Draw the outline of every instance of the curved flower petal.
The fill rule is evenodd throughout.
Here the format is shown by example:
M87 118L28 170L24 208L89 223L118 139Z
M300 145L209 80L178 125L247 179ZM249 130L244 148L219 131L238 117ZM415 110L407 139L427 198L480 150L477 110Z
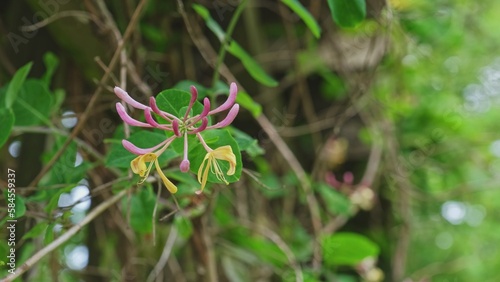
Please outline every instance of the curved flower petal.
M116 106L117 111L121 119L126 123L132 126L144 127L148 127L148 128L152 127L151 125L140 121L136 120L129 116L124 107L121 103L117 103Z
M156 103L156 99L154 97L150 97L150 106L153 111L154 112L159 115L163 118L170 122L172 122L172 119L179 119L173 115L163 111L159 109Z
M151 113L152 109L150 108L146 108L144 111L144 115L147 122L149 124L153 127L165 130L167 130L171 131L173 129L168 125L164 124L160 124L154 120L154 119Z
M191 97L190 102L187 109L185 114L183 120L186 121L193 106L196 101L198 96L198 92L195 86L191 86L190 89L191 93Z
M152 167L153 163L153 161L157 159L157 158L156 154L152 153L148 153L137 157L133 160L132 160L130 164L133 172L143 178L139 183L142 183L148 176ZM150 164L148 167L146 164L148 161Z
M157 159L156 158L155 163L157 172L162 180L163 183L170 193L175 194L178 190L178 189L164 174L160 167Z
M172 125L173 130L175 135L177 136L181 136L181 134L179 128L179 122L177 120L173 120Z
M139 109L143 110L148 107L147 106L138 102L131 97L129 95L126 91L117 86L114 89L114 93L122 100L133 107Z
M229 162L230 167L227 173L227 175L232 175L235 173L236 163L236 157L233 152L231 146L227 145L220 147L212 151L213 156L215 159L222 160Z
M190 134L192 134L198 133L206 129L208 124L208 120L205 116L202 120L202 124L197 128L193 129L195 130L189 131Z
M235 104L231 109L225 118L221 121L214 125L207 127L207 129L213 129L225 127L229 125L233 122L237 115L239 111L239 104Z
M202 163L199 168L197 176L198 180L198 181L201 185L201 186L200 190L195 193L199 194L202 193L206 185L208 178L208 173L210 170L211 165L211 161L209 159L211 155L210 151L209 153L207 153Z
M168 139L167 139L158 144L153 147L149 148L140 148L135 146L135 145L128 141L124 139L122 140L122 144L125 149L133 154L138 155L142 155L146 154L151 153L172 140Z
M210 115L229 109L232 106L234 105L236 99L237 93L237 86L234 82L230 84L230 88L228 98L224 103L217 108L209 112L209 116Z
M187 127L193 126L194 125L201 120L207 116L210 110L210 101L206 96L203 101L203 106L204 106L202 111L200 114L188 119L188 120L185 121L185 124L187 124Z

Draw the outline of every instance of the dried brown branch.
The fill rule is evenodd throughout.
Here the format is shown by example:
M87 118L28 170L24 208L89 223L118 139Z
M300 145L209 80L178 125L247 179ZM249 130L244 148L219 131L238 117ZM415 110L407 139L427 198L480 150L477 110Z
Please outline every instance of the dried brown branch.
M77 124L68 138L56 153L43 168L31 183L29 186L36 186L42 178L52 167L61 156L76 136L83 128L99 98L102 93L103 88L110 76L111 72L116 65L126 42L130 37L138 22L142 11L147 1L148 0L141 0L138 5L128 25L123 37L123 41L118 46L108 66L108 71L104 73L93 95L81 117L80 121Z
M15 273L8 276L1 280L3 282L9 282L21 276L21 275L32 267L47 255L56 249L70 239L76 234L84 227L88 224L103 212L120 200L120 199L127 194L127 190L123 190L111 198L110 198L101 203L100 205L95 208L79 223L70 228L68 231L56 239L48 245L36 253L32 256L22 265L16 269Z

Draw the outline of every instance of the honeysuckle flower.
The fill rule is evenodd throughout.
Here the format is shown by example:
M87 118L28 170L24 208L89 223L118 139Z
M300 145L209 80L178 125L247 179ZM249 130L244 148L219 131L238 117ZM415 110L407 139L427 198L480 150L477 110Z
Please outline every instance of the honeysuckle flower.
M214 150L208 147L202 137L199 133L205 130L222 128L229 125L233 122L239 111L239 105L235 103L237 92L237 87L235 83L231 83L228 98L223 104L211 111L210 99L204 97L203 104L203 110L199 114L191 116L191 112L194 105L197 100L198 94L197 89L193 86L190 87L191 98L186 111L182 118L161 110L157 105L155 97L151 97L149 101L149 106L141 103L129 96L127 92L117 86L114 89L115 94L123 101L132 107L144 111L145 122L139 121L131 117L127 112L125 107L120 103L115 104L117 111L122 120L129 125L134 126L148 128L155 128L172 132L172 136L153 147L144 149L137 147L125 139L121 141L125 149L134 154L139 155L131 163L132 171L144 178L139 182L142 183L149 173L154 163L158 172L162 178L163 182L170 192L177 191L177 188L165 177L158 164L157 159L176 138L184 138L184 143L183 158L178 168L183 172L188 172L190 168L190 162L188 158L188 135L195 134L208 152L202 164L203 165L207 159L206 167L215 173L218 179L227 183L217 163L217 159L230 161L230 169L227 173L230 175L234 174L235 167L236 163L234 154L230 146L224 146ZM225 118L213 125L208 125L210 116L226 110L229 110ZM200 169L198 172L198 177L202 186L201 191L205 187L208 176L208 169L203 171L205 177L200 177ZM159 123L151 113L155 114L157 119L163 119ZM230 147L228 151L225 147ZM149 162L149 166L145 165Z

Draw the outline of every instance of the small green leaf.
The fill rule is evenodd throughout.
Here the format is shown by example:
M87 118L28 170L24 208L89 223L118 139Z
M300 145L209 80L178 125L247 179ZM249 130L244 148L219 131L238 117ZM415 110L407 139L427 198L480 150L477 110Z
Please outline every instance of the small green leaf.
M19 69L14 75L8 87L5 99L5 104L7 108L11 108L14 103L23 84L26 78L30 71L32 65L32 61Z
M316 188L320 194L321 198L324 202L327 210L331 213L335 215L349 215L351 211L351 203L349 199L345 196L337 191L333 188L324 183L316 183Z
M51 243L54 239L54 228L56 224L54 223L52 223L47 226L47 227L44 238L44 245L47 245Z
M18 195L16 195L15 200L16 204L16 208L15 217L18 218L22 217L25 213L26 211L26 207L25 203L24 198Z
M210 12L204 6L197 4L193 4L192 6L195 11L204 19L207 26L217 37L221 42L224 41L225 35L225 33L218 23L215 21L213 19L210 15Z
M12 109L0 109L0 147L2 147L8 139L10 135L15 119L14 115L11 110Z
M309 12L299 1L295 0L282 0L282 2L286 5L300 17L308 27L316 38L320 38L321 29L320 27L314 18Z
M328 265L335 266L343 265L354 266L360 263L364 259L368 257L376 257L379 253L379 247L372 241L366 237L356 233L344 232L340 232L323 239L322 250L323 256L325 261Z
M187 239L192 235L193 231L193 227L192 223L189 219L184 216L177 214L174 219L174 224L178 231L180 236L185 239Z
M59 59L52 52L48 52L44 54L43 59L46 69L45 73L44 74L40 80L44 81L47 86L47 88L50 84L53 75L56 69L59 64Z
M340 26L346 28L354 27L366 18L366 4L365 0L328 0L328 4L331 12L333 20Z

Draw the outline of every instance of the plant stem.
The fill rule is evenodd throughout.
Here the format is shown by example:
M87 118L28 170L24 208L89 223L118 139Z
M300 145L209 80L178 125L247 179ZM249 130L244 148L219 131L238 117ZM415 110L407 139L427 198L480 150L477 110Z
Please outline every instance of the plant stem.
M238 20L248 1L249 0L242 0L232 17L228 27L226 31L224 39L221 44L216 63L214 70L214 73L212 81L212 87L214 87L216 83L219 79L220 74L219 73L219 68L223 61L227 50L227 46L231 39L231 36Z

